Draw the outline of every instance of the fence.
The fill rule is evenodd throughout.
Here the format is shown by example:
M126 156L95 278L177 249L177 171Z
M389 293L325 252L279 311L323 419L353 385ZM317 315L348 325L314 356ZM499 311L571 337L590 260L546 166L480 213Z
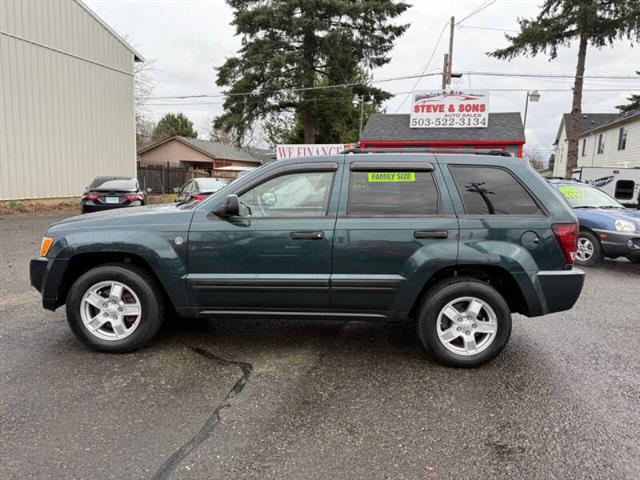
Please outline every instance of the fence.
M165 164L146 164L137 168L137 177L139 182L143 189L151 188L151 193L160 194L173 193L173 188L182 186L187 179L187 168L183 166L173 166Z

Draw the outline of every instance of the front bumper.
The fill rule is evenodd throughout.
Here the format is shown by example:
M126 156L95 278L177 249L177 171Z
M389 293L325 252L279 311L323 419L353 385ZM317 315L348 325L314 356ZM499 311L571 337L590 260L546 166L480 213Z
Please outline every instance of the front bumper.
M41 293L43 308L50 310L54 310L64 302L59 300L58 295L61 282L68 263L67 259L61 259L51 260L45 257L37 257L30 260L30 284Z
M571 270L545 271L539 271L537 274L538 283L545 300L544 314L563 311L571 309L578 299L583 288L585 273L581 270L573 267Z
M640 232L627 233L623 232L603 230L595 230L599 238L605 256L614 258L622 256L626 257L640 255Z

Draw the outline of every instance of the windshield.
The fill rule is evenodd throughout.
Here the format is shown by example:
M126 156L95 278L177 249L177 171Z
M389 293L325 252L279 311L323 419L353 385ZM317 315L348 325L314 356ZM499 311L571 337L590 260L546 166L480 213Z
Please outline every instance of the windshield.
M97 178L93 180L89 187L90 190L113 190L132 191L137 189L137 180L130 178L97 177Z
M201 190L218 190L220 189L229 183L229 181L212 178L204 178L196 180Z
M613 209L624 208L621 204L604 192L596 188L586 185L561 185L557 188L572 208L609 208Z

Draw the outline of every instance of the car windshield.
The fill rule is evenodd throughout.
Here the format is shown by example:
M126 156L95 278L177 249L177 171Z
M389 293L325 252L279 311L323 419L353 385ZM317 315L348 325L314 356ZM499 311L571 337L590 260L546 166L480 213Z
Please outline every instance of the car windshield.
M89 189L92 190L114 190L131 191L137 189L137 180L130 178L122 178L102 177L98 177L90 184Z
M197 182L200 189L206 191L213 191L218 190L227 185L230 181L211 178L205 178L201 179L198 179Z
M621 204L604 192L588 185L572 185L561 185L557 188L572 208L605 208L614 209L625 208Z

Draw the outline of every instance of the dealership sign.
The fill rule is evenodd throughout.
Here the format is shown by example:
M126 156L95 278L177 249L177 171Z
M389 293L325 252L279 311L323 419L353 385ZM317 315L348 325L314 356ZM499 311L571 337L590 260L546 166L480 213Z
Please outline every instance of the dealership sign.
M442 90L444 91L415 93L413 96L413 100L410 118L410 128L486 128L488 124L489 102L489 91L485 90L462 91L452 90Z
M283 144L276 146L276 159L278 160L297 157L308 157L332 155L336 155L342 153L347 148L353 145L349 144Z

